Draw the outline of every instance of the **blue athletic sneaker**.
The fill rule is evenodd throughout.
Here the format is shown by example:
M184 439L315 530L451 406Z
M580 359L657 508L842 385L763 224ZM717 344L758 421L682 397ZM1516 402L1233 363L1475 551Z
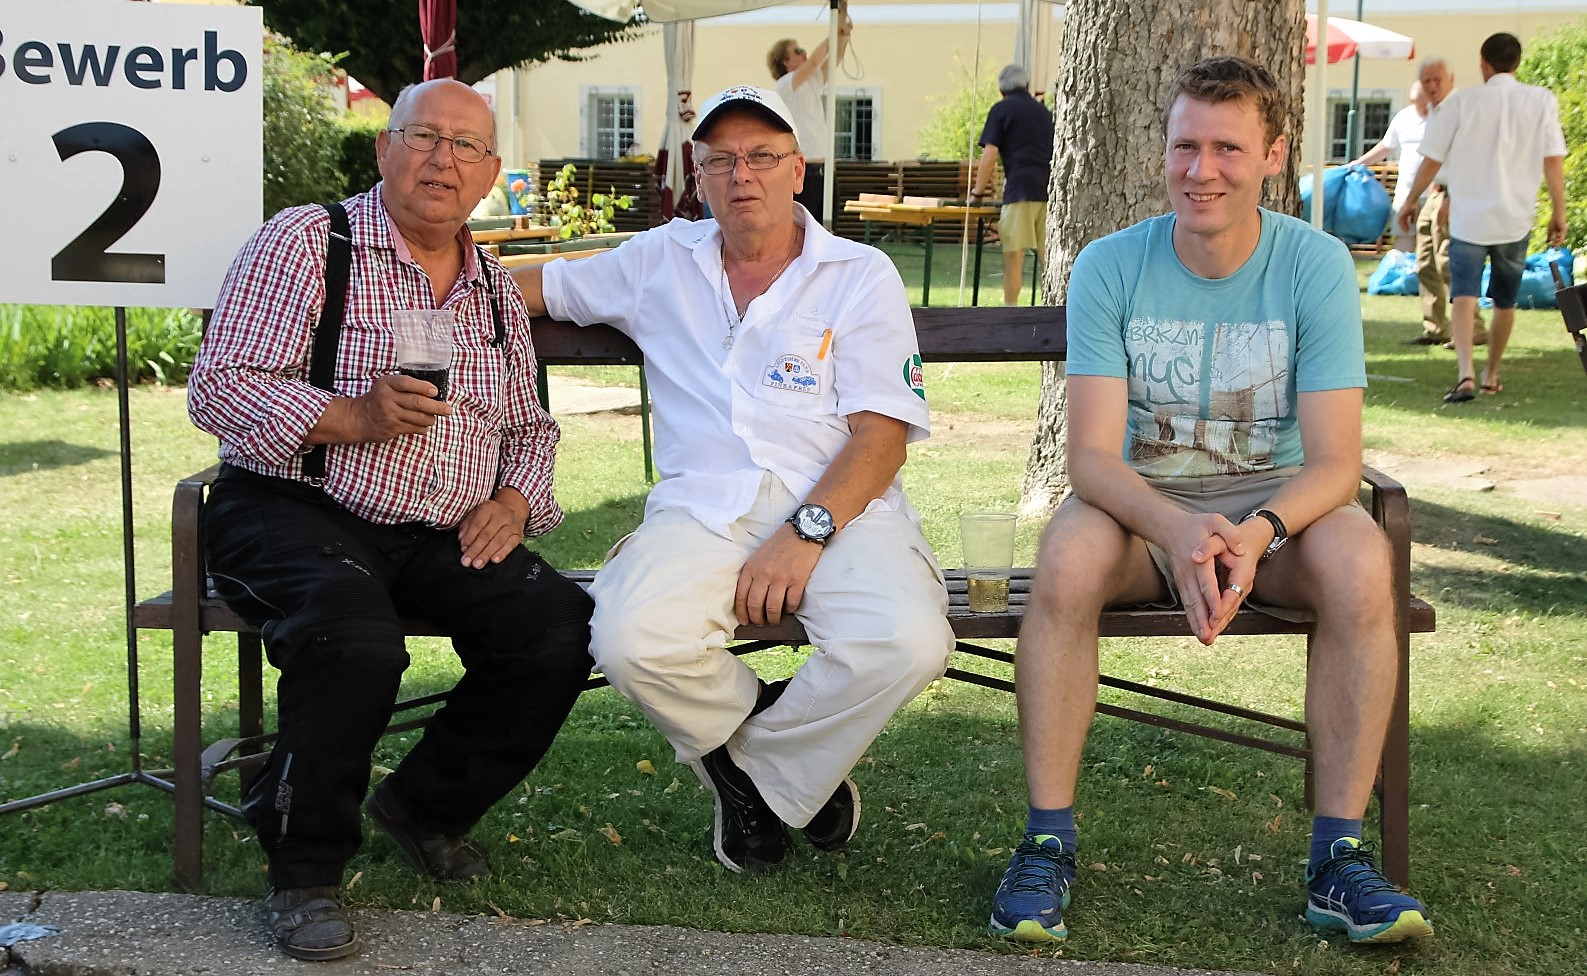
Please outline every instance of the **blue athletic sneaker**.
M1350 836L1334 841L1329 857L1314 870L1309 866L1307 872L1308 902L1305 915L1308 921L1319 933L1345 932L1351 942L1387 943L1434 935L1424 905L1386 880L1372 862L1373 846Z
M989 928L993 935L1022 941L1041 942L1065 939L1068 933L1060 912L1068 906L1076 868L1074 852L1065 849L1059 837L1043 834L1026 837L1015 850L994 899Z

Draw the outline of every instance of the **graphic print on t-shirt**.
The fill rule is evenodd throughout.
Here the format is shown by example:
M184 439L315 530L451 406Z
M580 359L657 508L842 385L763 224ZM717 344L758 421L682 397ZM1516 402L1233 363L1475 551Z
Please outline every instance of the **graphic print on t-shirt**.
M1152 478L1197 477L1272 469L1278 422L1289 414L1286 390L1291 360L1291 345L1285 321L1215 323L1210 343L1207 338L1208 322L1135 317L1126 326L1124 339L1129 365L1129 416L1127 457L1141 474Z

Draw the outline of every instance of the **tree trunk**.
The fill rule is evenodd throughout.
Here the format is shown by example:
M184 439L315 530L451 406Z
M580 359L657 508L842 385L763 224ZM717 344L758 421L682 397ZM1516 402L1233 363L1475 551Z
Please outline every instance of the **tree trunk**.
M1284 170L1266 184L1263 205L1286 214L1298 212L1297 172L1301 131L1305 36L1304 0L1204 0L1193 4L1175 0L1071 0L1063 33L1047 233L1047 260L1042 283L1045 304L1061 304L1074 258L1086 243L1168 210L1164 173L1166 98L1179 71L1215 53L1246 56L1266 66L1290 96L1289 152ZM1022 514L1042 516L1054 507L1066 489L1066 391L1062 364L1044 366L1039 409L1023 487Z

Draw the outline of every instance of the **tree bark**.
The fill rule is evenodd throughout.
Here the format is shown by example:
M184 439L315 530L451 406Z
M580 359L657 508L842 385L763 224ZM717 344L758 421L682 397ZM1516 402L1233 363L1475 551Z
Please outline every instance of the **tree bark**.
M1164 180L1166 100L1179 71L1206 57L1219 54L1244 55L1266 66L1289 96L1288 154L1284 169L1265 186L1263 205L1286 214L1298 212L1297 172L1303 103L1305 29L1303 0L1203 0L1194 4L1175 0L1071 0L1060 47L1061 66L1047 230L1047 258L1042 285L1044 304L1061 304L1073 262L1084 244L1169 209ZM1046 515L1066 492L1066 391L1062 364L1044 365L1038 414L1023 486L1022 515Z

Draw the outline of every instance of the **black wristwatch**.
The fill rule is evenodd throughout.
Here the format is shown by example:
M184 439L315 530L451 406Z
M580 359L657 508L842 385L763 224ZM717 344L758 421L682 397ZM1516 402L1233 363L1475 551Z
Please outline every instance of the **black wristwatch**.
M1240 520L1240 524L1256 517L1260 517L1266 520L1271 526L1274 532L1273 538L1260 558L1265 559L1269 558L1287 542L1288 534L1286 527L1278 515L1270 510L1263 508L1259 508L1249 513Z
M799 538L824 546L835 530L834 518L828 509L818 504L807 503L800 506L787 520Z

